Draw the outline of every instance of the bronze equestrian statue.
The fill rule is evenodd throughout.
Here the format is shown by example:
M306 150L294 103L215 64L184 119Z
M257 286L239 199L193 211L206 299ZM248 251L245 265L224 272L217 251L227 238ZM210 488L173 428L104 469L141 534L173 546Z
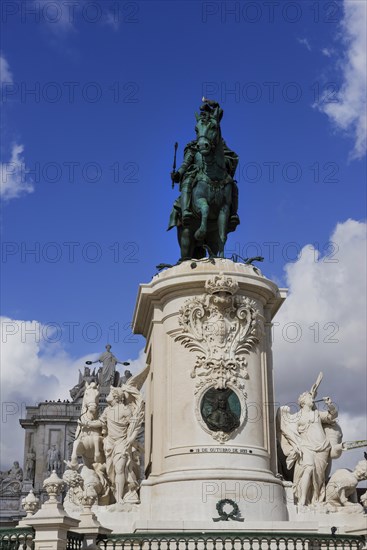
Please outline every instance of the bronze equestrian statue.
M224 248L228 233L235 230L240 221L237 213L238 205L238 188L234 177L238 161L238 155L228 148L221 135L220 121L223 115L223 111L217 102L203 98L203 103L200 109L200 114L195 114L197 122L195 128L197 138L186 146L184 152L184 161L178 170L171 173L172 182L179 183L181 195L175 201L171 214L168 229L177 226L179 244L181 249L181 261L194 258L199 259L205 257L208 248L214 256L224 257Z

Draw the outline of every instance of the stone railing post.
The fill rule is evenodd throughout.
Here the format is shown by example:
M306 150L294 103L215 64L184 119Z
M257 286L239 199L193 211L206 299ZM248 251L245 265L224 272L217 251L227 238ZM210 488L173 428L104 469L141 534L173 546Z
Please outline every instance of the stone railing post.
M66 550L67 546L67 532L71 530L74 532L79 525L79 520L70 517L65 511L62 504L57 499L64 486L64 482L60 479L54 470L48 479L44 481L43 486L50 497L35 514L31 515L31 509L26 510L28 514L27 517L19 522L18 527L25 527L29 526L33 527L35 531L34 550Z
M91 509L96 499L90 496L86 496L82 498L83 510L80 515L80 523L78 527L74 529L75 532L84 534L84 549L93 550L97 548L96 541L98 535L101 534L108 535L113 531L110 529L104 528L99 522L94 514Z

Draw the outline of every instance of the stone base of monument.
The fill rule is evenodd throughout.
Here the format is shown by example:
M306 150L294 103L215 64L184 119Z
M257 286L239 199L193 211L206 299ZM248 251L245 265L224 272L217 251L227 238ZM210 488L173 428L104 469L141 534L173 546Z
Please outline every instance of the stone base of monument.
M315 522L310 522L304 523L300 522L262 521L251 521L239 524L237 521L224 521L219 523L196 521L175 521L169 522L163 521L150 522L148 521L137 522L135 525L136 532L193 532L202 532L209 533L212 531L231 532L231 533L240 531L244 533L248 532L255 533L292 533L296 534L299 533L313 534L318 532L318 524ZM330 529L326 532L330 533Z
M367 535L367 516L363 512L351 514L346 513L343 511L339 511L332 514L325 512L316 511L313 513L308 513L306 514L300 513L297 518L302 520L302 523L308 523L314 520L318 524L317 533L330 533L331 528L336 528L336 533L340 534Z
M207 471L207 477L202 471L200 476L186 470L179 475L175 474L167 475L158 478L156 485L150 477L141 487L142 517L148 518L154 521L164 518L168 521L175 521L179 518L186 521L194 521L213 522L215 517L220 525L220 516L217 509L218 504L221 500L228 513L232 513L233 505L236 513L238 506L238 518L247 521L256 521L259 517L265 518L269 521L283 521L288 519L287 511L284 505L284 491L280 481L265 472L247 472L245 480L241 479L244 472L232 470L230 477L225 470L215 467L215 460L218 456L213 456L213 468L216 472ZM224 503L226 499L236 504ZM189 479L191 473L192 479Z
M166 518L164 514L155 519L146 519L143 508L130 512L123 512L111 511L106 507L98 507L95 511L99 522L106 528L111 530L112 534L125 533L169 533L190 532L207 533L215 531L226 532L276 533L303 534L331 534L332 528L336 528L336 534L367 535L367 516L362 513L348 514L341 510L333 514L314 510L302 511L297 512L297 507L293 505L294 510L290 510L291 519L281 521L267 519L259 520L247 519L245 514L240 516L243 521L235 520L220 520L215 506L208 505L209 512L207 519L185 519L185 515L180 519Z
M235 501L243 518L252 522L264 517L271 521L287 520L283 485L277 477L271 342L271 320L285 299L285 291L281 291L254 266L236 263L228 259L187 261L155 276L149 284L140 285L133 325L135 333L143 334L147 340L146 350L150 373L146 382L145 468L149 475L140 488L142 516L146 521L194 521L212 522L217 515L216 507L219 500L228 499Z
M147 367L129 380L132 386L118 389L109 401L104 420L109 435L108 446L114 444L108 467L101 463L99 473L118 468L125 451L131 447L141 454L141 445L137 444L141 423L145 417L144 458L145 479L139 484L139 463L131 450L125 465L122 486L113 486L121 503L95 507L80 514L90 478L81 472L84 485L72 487L72 475L63 474L77 502L65 499L64 506L68 514L82 521L78 529L88 526L90 537L109 529L113 534L150 533L178 533L229 532L276 534L302 535L331 534L334 527L338 534L361 534L367 531L362 508L333 510L322 504L316 509L295 507L292 485L278 474L271 329L273 318L285 299L286 291L262 275L257 267L217 258L186 261L155 276L150 283L140 285L132 329L146 338ZM95 470L92 485L99 496L106 490ZM140 390L145 380L144 399ZM102 402L106 392L101 389ZM108 479L112 488L114 477Z
M336 522L335 514L299 513L293 502L293 494L288 483L281 480L278 475L274 409L272 344L271 333L272 320L286 297L286 291L264 276L257 267L217 258L212 260L186 261L155 276L149 284L140 285L133 323L134 332L146 337L146 351L150 372L146 383L145 466L147 477L142 483L140 491L141 504L133 525L134 531L233 530L329 533L332 526L358 533L361 517L340 515L340 521Z

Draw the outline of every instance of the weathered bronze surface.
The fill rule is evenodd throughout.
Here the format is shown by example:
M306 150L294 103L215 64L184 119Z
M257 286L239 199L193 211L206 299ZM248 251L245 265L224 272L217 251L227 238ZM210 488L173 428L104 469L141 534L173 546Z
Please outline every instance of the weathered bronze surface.
M234 391L230 389L219 389L211 388L204 394L201 405L201 412L203 419L210 430L215 431L221 431L225 433L230 433L240 425L240 415L241 409L239 400Z
M187 144L184 151L184 161L178 170L171 173L172 182L179 183L181 195L175 201L170 217L168 230L176 225L181 252L181 260L205 257L208 248L214 256L224 257L224 248L227 238L227 234L235 229L240 222L237 212L238 206L238 189L234 176L238 162L238 155L230 149L222 138L220 124L223 112L218 103L203 98L203 103L200 109L200 115L196 114L196 139Z

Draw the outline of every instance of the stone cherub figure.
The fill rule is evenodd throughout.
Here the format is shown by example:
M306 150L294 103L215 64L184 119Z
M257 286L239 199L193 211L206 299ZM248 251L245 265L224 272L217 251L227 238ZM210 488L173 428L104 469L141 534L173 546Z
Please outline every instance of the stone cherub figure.
M297 504L302 506L307 505L313 505L323 502L325 498L325 485L326 473L332 457L340 456L343 449L341 441L341 431L335 421L338 415L337 409L328 396L323 398L327 411L318 411L315 405L315 398L322 379L322 372L310 390L300 395L298 402L300 409L298 413L291 415L288 407L280 407L277 414L278 430L281 447L287 459L287 465L288 469L294 468L293 490ZM327 427L331 427L338 436L336 440L331 437Z
M356 489L359 482L363 480L367 479L367 460L360 460L353 471L346 469L340 469L334 472L329 481L326 487L326 503L329 511L335 511L339 510L343 507L348 507L348 511L362 512L362 506L358 504L357 492Z

